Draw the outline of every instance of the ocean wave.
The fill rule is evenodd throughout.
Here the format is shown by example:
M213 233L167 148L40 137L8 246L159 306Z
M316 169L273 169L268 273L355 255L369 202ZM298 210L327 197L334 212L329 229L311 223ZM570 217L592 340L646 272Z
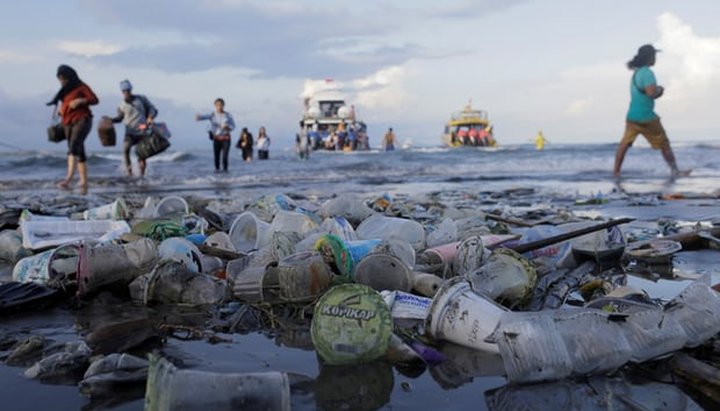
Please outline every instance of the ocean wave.
M27 157L18 159L10 161L10 166L15 168L20 167L55 167L65 165L67 160L67 155L63 153L32 153L27 155Z

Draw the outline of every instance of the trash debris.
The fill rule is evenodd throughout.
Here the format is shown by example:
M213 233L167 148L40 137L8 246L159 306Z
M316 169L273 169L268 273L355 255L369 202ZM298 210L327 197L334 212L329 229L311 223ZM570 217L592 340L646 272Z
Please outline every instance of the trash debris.
M656 239L656 240L640 241L628 244L625 251L629 257L652 264L660 264L670 262L674 254L682 249L682 244L676 241Z
M25 377L50 382L59 382L70 381L75 382L82 374L87 366L92 352L84 341L66 343L62 348L62 351L55 353L43 358L25 371Z
M147 379L149 363L148 360L123 353L113 353L94 361L85 372L83 379L79 384L79 389L82 394L92 398L113 396L117 391L140 384L144 385Z
M174 261L168 261L157 265L151 273L136 278L129 286L133 299L147 304L152 302L178 304L198 305L217 304L225 300L226 294L226 282L216 278L187 268L184 264Z
M379 293L366 286L358 284L344 284L333 287L320 298L316 304L311 325L311 332L312 340L320 357L327 363L332 365L367 362L372 361L384 355L389 345L392 334L392 321L390 311Z
M219 411L236 409L286 411L290 411L290 388L287 374L275 371L239 374L225 374L194 370L181 370L165 359L156 355L151 355L145 397L145 410L154 411L187 410L205 408Z
M40 220L41 221L30 220L21 224L21 228L23 237L23 246L28 249L33 250L40 250L58 246L70 242L88 239L95 240L99 242L109 241L120 237L122 234L131 232L130 227L125 221L100 220L84 221L56 221L52 220L48 221Z

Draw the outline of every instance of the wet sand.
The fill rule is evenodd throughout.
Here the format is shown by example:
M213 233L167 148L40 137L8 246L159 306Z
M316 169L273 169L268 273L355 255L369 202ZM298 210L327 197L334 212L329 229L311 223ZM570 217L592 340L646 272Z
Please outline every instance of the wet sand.
M297 374L293 380L293 410L336 409L343 403L350 409L366 410L381 409L405 410L430 409L515 409L521 406L520 402L498 405L496 394L510 391L502 374L502 365L485 358L472 358L478 354L458 346L447 348L456 355L440 369L426 370L418 376L408 375L384 362L334 369L320 366L307 332L273 330L269 332L252 332L245 334L214 333L216 338L212 343L206 338L189 341L168 337L163 344L150 345L137 354L157 349L182 363L183 367L222 372L284 371ZM495 204L481 203L491 197L478 194L478 190L470 191L459 189L451 184L435 196L443 201L487 208L506 206L521 208L551 200L554 206L570 207L577 215L612 217L632 217L638 219L627 228L656 226L659 219L669 219L688 226L720 216L717 199L702 199L662 201L655 205L632 204L656 197L655 193L642 193L621 199L611 199L607 204L575 206L573 196L551 199L541 190L525 196L498 196ZM91 400L81 396L76 385L57 385L43 384L23 377L24 367L11 367L1 363L0 368L0 392L5 393L3 409L14 410L53 409L57 410L96 409L138 410L143 408L142 390L118 396L108 402ZM62 304L48 310L5 314L0 317L1 337L40 334L56 342L72 341L83 337L88 322L113 321L119 311L134 311L109 298L107 304L92 304L81 309ZM646 290L652 297L670 299L693 279L704 274L710 275L713 284L720 282L720 253L712 250L681 251L675 256L673 268L668 272L628 277L627 283ZM363 195L368 197L386 192L398 197L406 195L415 196L429 193L434 189L416 183L410 191L388 184L380 191L367 185ZM213 197L222 196L223 189L210 188L202 191L190 190L184 194ZM701 409L682 390L675 393L688 403L687 409ZM549 406L564 406L560 398L546 397ZM6 279L9 274L7 265L0 272ZM305 192L307 198L322 193ZM248 195L263 191L258 189L244 193ZM141 316L145 308L134 308ZM108 200L116 193L107 193ZM665 384L668 390L676 386Z

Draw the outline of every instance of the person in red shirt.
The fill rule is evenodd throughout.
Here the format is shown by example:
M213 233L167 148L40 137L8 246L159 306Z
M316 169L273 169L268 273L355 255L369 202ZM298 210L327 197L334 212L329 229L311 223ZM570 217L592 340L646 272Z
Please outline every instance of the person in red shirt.
M77 169L80 180L80 187L82 194L87 194L87 169L84 142L92 127L92 113L89 106L98 104L99 100L93 91L78 77L77 73L72 67L65 65L59 65L57 72L57 77L61 85L61 89L47 105L56 105L60 103L58 113L61 117L65 135L68 142L67 171L66 178L56 184L59 188L68 189Z

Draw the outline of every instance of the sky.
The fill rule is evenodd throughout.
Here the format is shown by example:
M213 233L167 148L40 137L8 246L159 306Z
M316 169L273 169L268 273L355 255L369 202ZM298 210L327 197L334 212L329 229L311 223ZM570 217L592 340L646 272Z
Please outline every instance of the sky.
M720 0L603 0L428 0L347 2L335 0L3 0L3 21L0 33L0 150L48 148L45 131L50 122L51 109L45 105L60 88L55 74L58 64L70 64L101 99L92 109L96 118L114 114L121 97L118 82L129 78L136 93L146 95L161 111L157 121L165 121L173 134L173 147L180 149L207 148L206 124L194 121L195 113L210 113L214 99L221 96L240 127L248 127L253 133L265 125L275 147L291 147L302 110L302 94L316 80L331 79L343 90L348 104L355 104L356 115L368 124L372 143L378 144L387 127L393 127L400 141L419 146L439 145L442 129L451 114L471 101L474 108L487 110L499 144L529 143L539 130L553 143L614 143L620 140L629 99L630 71L624 66L642 44L651 43L662 50L653 69L666 94L655 105L673 142L715 140L720 134L715 117L720 100ZM102 149L93 130L86 147L91 150Z

